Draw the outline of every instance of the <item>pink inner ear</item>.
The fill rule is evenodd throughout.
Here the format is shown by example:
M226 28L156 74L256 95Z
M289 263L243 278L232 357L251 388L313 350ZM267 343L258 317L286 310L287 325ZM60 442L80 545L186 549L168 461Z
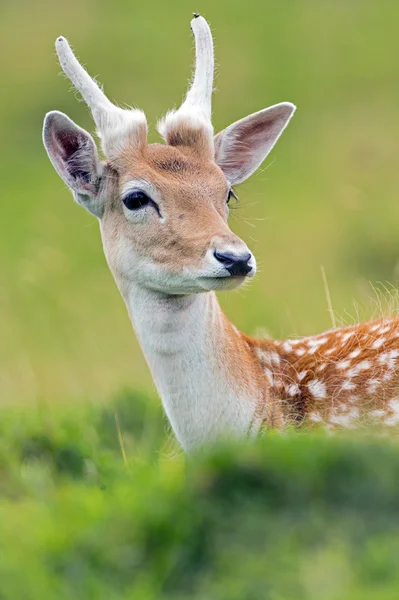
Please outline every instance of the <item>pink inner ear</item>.
M287 124L295 108L293 105L287 103L274 106L249 116L231 125L215 137L215 160L225 173L231 183L240 183L248 177L258 168L272 148Z
M59 150L62 154L64 159L67 160L75 154L79 149L81 145L83 140L79 140L79 136L69 131L59 131L57 135L54 134L54 142L56 143Z
M91 166L90 155L91 148L90 141L78 129L74 130L55 126L50 129L49 144L51 148L52 156L64 177L69 180L70 185L75 181L82 190L90 191L92 186L90 184L91 177L90 170Z
M103 212L103 203L98 201L101 180L102 166L99 160L96 145L91 135L71 121L66 115L57 111L52 111L46 115L43 131L43 140L50 159L56 170L63 180L73 192L75 199L97 217L101 219Z

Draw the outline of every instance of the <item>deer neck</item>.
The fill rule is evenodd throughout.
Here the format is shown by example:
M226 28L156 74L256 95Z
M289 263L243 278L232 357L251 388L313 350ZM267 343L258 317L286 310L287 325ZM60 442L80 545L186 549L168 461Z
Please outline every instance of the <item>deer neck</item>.
M183 296L168 296L140 287L130 286L123 293L132 323L145 356L168 417L177 438L185 450L190 450L206 442L231 433L239 435L255 432L257 428L256 409L263 395L256 385L256 367L243 337L225 317L213 292Z

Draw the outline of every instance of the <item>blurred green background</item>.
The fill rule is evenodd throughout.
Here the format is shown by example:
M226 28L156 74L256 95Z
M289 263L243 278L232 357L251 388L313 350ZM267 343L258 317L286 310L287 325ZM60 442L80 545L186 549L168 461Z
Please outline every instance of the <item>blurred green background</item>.
M6 600L56 599L231 600L390 600L398 597L398 457L397 430L388 438L359 437L351 430L345 438L306 434L265 435L254 444L219 447L208 455L185 459L174 444L122 301L105 264L97 222L77 206L47 159L40 137L44 113L58 108L91 132L94 127L84 103L79 103L59 69L53 45L56 36L65 34L91 74L99 77L111 99L145 109L156 142L155 120L183 98L193 63L193 44L189 28L191 12L199 11L209 20L215 36L217 71L214 117L216 131L249 113L286 99L299 106L294 119L259 173L237 189L241 203L232 211L231 224L256 253L260 272L251 286L219 297L229 317L248 334L262 329L277 337L315 333L332 326L320 267L324 266L335 312L344 322L381 313L399 282L399 224L397 136L399 129L399 4L391 0L275 0L167 2L0 0L0 137L1 143L0 296L0 399L4 404L0 421L0 596Z
M130 326L124 305L106 267L96 220L79 208L49 163L40 139L44 113L57 108L92 132L93 125L85 105L77 101L56 60L53 42L58 34L66 36L91 74L98 76L111 100L143 107L152 126L151 141L158 140L154 125L163 112L182 100L193 64L193 44L189 27L192 10L200 12L210 21L215 38L217 71L214 117L216 131L249 113L286 99L295 103L299 111L260 172L237 190L241 202L231 217L232 228L248 242L259 262L259 274L251 286L237 292L219 296L228 316L247 333L255 333L260 326L276 337L314 333L330 326L320 266L325 268L335 311L349 321L357 315L354 298L365 315L379 310L369 281L395 284L399 276L399 173L397 152L399 124L399 4L390 0L249 0L244 2L198 0L192 5L183 0L138 2L93 0L46 1L0 0L1 75L0 124L2 155L0 163L1 208L0 263L0 398L6 402L32 402L42 399L69 401L84 399L104 400L126 386L153 390L150 376Z

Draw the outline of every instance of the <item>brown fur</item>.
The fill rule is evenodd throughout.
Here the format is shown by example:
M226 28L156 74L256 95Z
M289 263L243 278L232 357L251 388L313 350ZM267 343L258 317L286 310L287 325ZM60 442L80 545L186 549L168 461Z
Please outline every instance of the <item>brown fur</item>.
M307 422L319 422L331 428L344 424L352 426L366 420L382 423L384 419L395 418L395 413L390 402L398 398L399 382L399 317L358 324L311 337L288 341L260 340L243 336L244 341L252 349L253 357L262 367L262 376L257 383L269 388L272 396L281 409L280 425L292 423L297 425ZM270 415L264 415L266 425L271 426ZM263 406L259 406L259 414L263 414Z
M166 142L171 146L182 148L190 148L191 152L195 152L199 155L206 157L210 160L213 156L213 142L209 135L209 133L204 127L198 126L194 127L180 120L178 126L168 128Z

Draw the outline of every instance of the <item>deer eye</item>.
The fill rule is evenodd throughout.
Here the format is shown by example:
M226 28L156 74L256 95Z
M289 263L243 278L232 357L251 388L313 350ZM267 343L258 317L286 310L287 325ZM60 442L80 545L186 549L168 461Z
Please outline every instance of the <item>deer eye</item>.
M123 202L127 209L133 211L138 210L151 203L152 204L153 202L144 192L138 191L132 192L123 198Z

